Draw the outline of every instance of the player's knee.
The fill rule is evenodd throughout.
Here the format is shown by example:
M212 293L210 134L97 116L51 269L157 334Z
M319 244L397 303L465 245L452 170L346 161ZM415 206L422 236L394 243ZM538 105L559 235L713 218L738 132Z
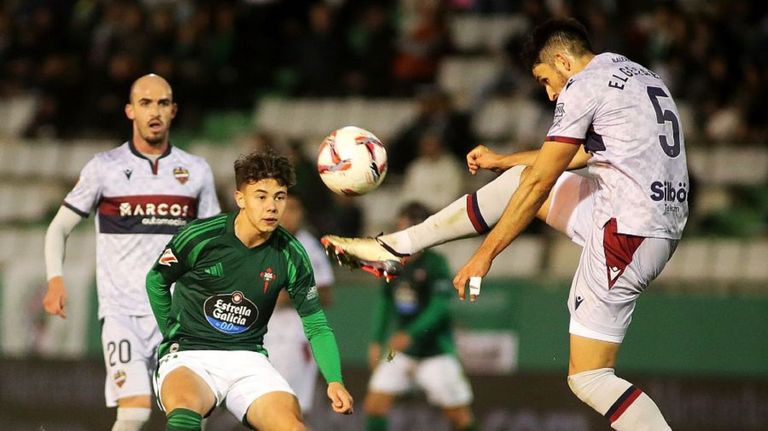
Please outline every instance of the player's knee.
M582 401L591 405L591 399L594 392L605 380L614 377L614 370L611 368L602 368L600 369L587 371L570 375L567 378L568 385L574 395L575 395Z

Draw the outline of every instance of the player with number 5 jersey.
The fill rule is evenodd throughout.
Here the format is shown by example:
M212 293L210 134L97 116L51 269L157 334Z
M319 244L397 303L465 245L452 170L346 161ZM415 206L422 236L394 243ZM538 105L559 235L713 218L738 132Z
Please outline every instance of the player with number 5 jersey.
M618 54L593 52L584 26L569 18L543 22L530 36L522 53L528 67L555 106L552 124L541 148L502 156L481 145L467 155L468 170L473 174L482 169L505 172L473 194L465 195L420 223L404 230L375 238L343 238L328 236L321 239L329 252L337 254L340 262L390 277L402 268L404 259L422 249L464 237L488 233L479 248L454 277L453 284L463 300L469 279L487 276L494 258L519 236L535 216L583 247L568 299L570 344L568 385L578 398L607 418L614 430L670 430L660 410L648 395L614 373L615 360L634 312L636 299L662 271L674 252L687 221L689 184L684 139L677 109L669 90L658 74Z

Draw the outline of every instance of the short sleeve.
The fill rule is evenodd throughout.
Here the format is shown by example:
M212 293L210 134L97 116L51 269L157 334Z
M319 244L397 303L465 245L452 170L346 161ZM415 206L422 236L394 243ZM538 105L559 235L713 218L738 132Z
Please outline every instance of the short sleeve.
M63 205L85 218L90 214L100 200L102 192L102 188L99 173L99 166L97 158L93 157L82 169L77 183L71 191L65 197Z
M597 106L597 101L593 87L588 79L575 80L571 79L566 85L557 100L552 126L550 128L546 140L574 144L583 144L586 140L587 133L591 127Z
M200 193L198 207L198 218L206 218L214 216L221 212L220 204L219 203L216 192L214 179L212 171L207 162L203 161L202 164L204 171L204 179L202 188Z

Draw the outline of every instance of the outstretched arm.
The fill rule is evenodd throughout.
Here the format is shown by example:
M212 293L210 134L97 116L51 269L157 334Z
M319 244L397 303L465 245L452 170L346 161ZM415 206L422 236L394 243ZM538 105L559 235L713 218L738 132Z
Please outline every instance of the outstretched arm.
M49 225L46 232L44 249L48 286L43 301L45 312L66 318L65 308L67 296L62 274L63 261L65 253L66 239L74 228L82 219L81 215L66 206L61 206L58 212Z
M514 240L530 223L547 198L558 177L564 172L580 149L578 145L546 141L539 151L535 161L531 167L525 171L518 188L512 196L499 221L486 237L482 244L470 259L460 270L454 278L453 283L458 292L460 298L464 300L464 291L469 278L473 276L485 276L490 268L492 260Z
M479 169L486 169L494 171L504 171L514 166L521 165L532 166L535 162L541 150L532 150L516 152L508 155L504 155L496 153L483 145L479 145L467 154L467 165L471 174L475 175ZM569 170L579 169L585 167L591 155L580 146L579 149L571 160L566 169Z

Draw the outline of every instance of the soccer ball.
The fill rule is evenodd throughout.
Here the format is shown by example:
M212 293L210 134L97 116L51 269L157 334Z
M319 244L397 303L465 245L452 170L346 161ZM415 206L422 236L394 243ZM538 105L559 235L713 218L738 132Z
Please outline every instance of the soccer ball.
M387 156L385 148L377 137L370 132L361 128L353 126L346 126L333 132L323 140L319 152L317 162L317 169L322 180L329 189L340 195L355 196L367 193L377 188L383 180L387 171Z

